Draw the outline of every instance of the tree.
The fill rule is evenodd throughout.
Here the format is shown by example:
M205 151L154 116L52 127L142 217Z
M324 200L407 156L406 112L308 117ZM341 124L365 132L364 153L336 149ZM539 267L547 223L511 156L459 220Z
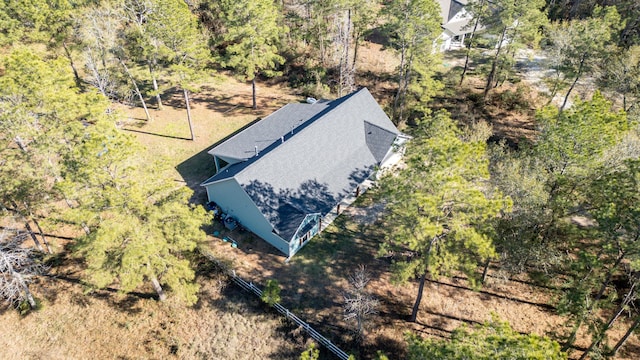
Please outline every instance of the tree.
M607 169L603 170L604 175L599 177L592 182L593 196L590 202L593 208L592 212L594 219L597 223L599 251L597 258L603 265L602 275L596 277L601 284L600 289L580 319L586 320L603 296L605 290L612 281L614 274L621 273L629 279L629 289L607 322L598 323L590 329L592 333L592 343L580 358L583 359L591 352L597 349L605 338L607 332L613 325L620 315L635 299L637 292L636 288L640 283L637 273L640 269L640 229L637 222L640 216L640 162L637 157L630 159L624 159L616 166L607 165ZM570 341L576 336L572 333ZM630 267L626 272L625 266Z
M640 317L637 313L634 320L632 324L625 333L610 351L606 355L610 356L615 357L620 348L626 344L626 342L631 335L637 330L640 325Z
M89 281L98 288L103 288L117 281L120 292L131 292L147 281L151 283L161 301L166 299L165 286L188 304L194 304L197 300L198 285L193 282L195 275L184 255L195 249L197 242L205 238L205 234L200 228L208 219L203 207L191 207L185 204L190 195L188 190L183 188L165 195L151 194L158 198L149 204L146 199L150 194L130 189L124 192L128 202L136 204L128 209L102 211L100 226L89 234L79 239L75 251L83 257L87 264L87 273Z
M118 46L113 51L114 55L123 69L144 109L147 121L151 121L151 117L148 110L146 103L135 78L126 63L131 59L141 58L145 60L147 64L151 63L148 52L144 53L147 47L141 38L146 34L144 26L153 8L153 5L150 0L125 0L117 10L121 18L125 25L118 34ZM157 92L157 80L154 83L154 91ZM161 104L161 100L158 92L156 100ZM152 79L156 76L152 73ZM148 68L152 71L152 66Z
M578 102L571 108L562 112L550 106L538 113L538 118L543 127L541 134L534 148L534 154L542 161L541 168L547 178L546 185L547 201L541 208L544 217L538 226L539 241L550 247L574 252L575 257L564 270L568 277L565 292L558 305L558 310L572 318L573 327L564 346L565 351L571 346L581 326L587 322L591 328L598 321L594 315L598 309L608 306L610 302L605 295L612 280L626 254L621 247L620 240L596 228L577 228L566 220L572 215L582 213L596 220L599 228L609 222L599 216L602 211L610 217L611 203L617 198L612 194L618 192L623 188L606 190L608 186L624 182L624 177L612 182L609 173L620 171L624 158L629 156L622 145L628 133L628 123L624 112L611 111L611 104L597 91L590 101ZM595 251L583 244L585 238L591 239L599 250ZM601 179L609 179L605 185ZM601 197L600 193L611 195ZM616 179L623 174L618 172Z
M0 233L0 297L17 307L20 303L27 301L32 310L36 308L37 304L29 288L29 283L31 283L35 277L42 274L46 271L46 267L38 261L32 249L22 246L28 234L13 229L5 228Z
M569 22L556 24L551 33L550 41L555 41L552 46L560 47L559 52L564 54L561 69L567 79L573 79L565 96L561 109L564 109L568 102L569 97L579 80L586 74L592 74L594 70L606 53L610 51L609 47L615 44L616 36L621 26L620 16L614 7L598 8L594 10L593 17L582 20L573 20Z
M281 301L280 294L280 287L278 281L274 279L270 279L266 281L266 285L261 298L262 301L271 306Z
M411 96L415 96L420 104L424 104L443 86L432 78L439 60L434 51L435 42L441 31L440 24L440 14L438 4L432 0L405 0L391 2L385 9L388 20L387 28L389 29L393 48L399 53L400 59L397 76L397 90L394 98L392 118L397 123L405 121L408 116L406 109Z
M358 339L362 341L363 337L364 323L369 316L377 313L377 308L379 305L379 301L365 290L370 280L370 275L364 265L360 265L358 269L349 277L350 288L348 292L344 294L344 313L345 311L344 320L356 319L357 322L356 333Z
M64 212L63 218L85 229L85 235L78 239L74 252L85 260L87 267L86 273L89 282L99 289L117 283L121 292L130 292L146 282L150 282L161 300L166 298L165 287L190 304L195 303L198 286L192 282L195 276L186 257L206 235L200 228L211 219L203 208L188 205L190 190L183 188L175 189L161 179L143 177L137 172L140 167L133 155L140 153L131 138L121 133L112 122L102 121L85 129L72 151L64 157L64 180L58 186L76 205ZM164 169L160 164L150 164L149 168L161 174Z
M83 46L83 53L85 61L86 77L86 81L93 86L105 97L111 99L118 99L120 90L118 89L120 80L117 76L116 69L120 67L114 55L114 51L117 47L118 34L121 30L121 18L115 9L105 5L106 6L87 9L82 15L78 29L78 34Z
M353 29L352 33L354 46L353 55L353 68L358 60L358 52L359 46L365 36L375 25L378 14L379 16L378 4L378 0L351 0L352 15L351 17L353 24Z
M45 56L35 49L20 47L16 47L0 60L4 69L4 76L0 77L0 139L2 139L1 153L0 180L4 185L0 189L0 202L6 207L21 215L38 247L38 241L31 229L32 222L42 235L37 215L43 204L54 199L59 199L59 194L53 185L60 180L59 159L70 150L72 135L83 128L83 124L90 124L105 115L108 104L105 99L93 92L79 93L71 74L63 59L45 60ZM42 237L46 245L46 238Z
M197 18L190 11L185 2L178 0L159 2L149 17L150 24L149 29L167 51L165 60L169 67L169 71L173 76L174 82L183 92L191 137L191 141L195 139L191 116L191 111L189 97L190 85L206 64L209 56L202 39L203 37L197 26Z
M280 36L288 32L288 28L281 26L279 19L280 14L279 9L272 0L245 0L241 1L229 0L222 1L223 20L226 31L223 36L223 40L229 44L224 50L222 65L236 69L246 79L252 82L252 99L253 109L257 109L255 80L258 75L272 76L276 74L276 66L284 62L284 58L279 54L277 46Z
M620 14L624 17L625 26L620 35L620 47L628 48L634 45L640 45L640 5L637 1L631 0L618 0L615 4Z
M320 355L320 351L316 347L315 343L311 343L307 349L301 353L300 360L318 360Z
M499 255L497 266L511 274L519 274L530 269L535 269L546 274L553 271L564 262L565 257L562 251L541 241L539 237L539 227L546 222L545 206L548 202L548 174L541 170L543 161L532 155L530 149L521 141L519 150L513 150L503 143L498 144L490 147L490 168L492 184L499 189L513 201L512 211L503 214L496 218L494 244ZM486 266L483 278L486 274Z
M388 175L382 181L381 187L389 200L389 213L388 220L390 231L380 249L380 255L392 254L397 251L407 255L394 260L392 267L394 282L404 282L416 276L420 279L418 292L410 319L415 322L423 293L425 282L428 276L436 277L456 271L464 271L473 284L477 277L475 270L478 264L496 256L492 241L488 235L488 221L509 207L509 201L489 185L488 159L485 150L486 139L468 135L466 141L447 114L438 113L422 126L420 135L415 137L407 151L406 161L407 167L397 175Z
M163 23L157 23L176 14L159 13L163 2L158 0L125 0L123 4L123 13L128 22L131 26L129 30L126 34L126 48L133 59L146 63L150 73L153 89L153 95L156 99L156 103L158 110L162 110L162 105L161 92L158 83L161 63L168 52L167 48L163 46L160 36L164 28ZM160 29L160 34L155 32Z
M541 133L533 149L533 155L541 161L541 169L547 178L546 191L549 197L543 210L548 212L546 221L540 226L543 243L552 238L558 230L559 220L567 216L572 209L576 209L589 197L588 182L597 177L597 169L602 169L601 165L606 151L622 140L628 129L627 119L624 112L611 111L611 104L597 91L590 101L577 101L571 110L561 111L553 107L547 107L538 112L537 120L542 126Z
M567 359L567 354L561 351L558 342L534 334L528 335L522 334L512 329L510 325L494 316L491 321L472 327L463 326L454 330L450 341L443 340L421 339L414 335L408 335L407 339L409 343L408 352L408 360L429 359L456 360L472 359L485 360L501 359L524 360L562 360Z
M638 102L640 98L640 46L637 45L627 49L618 48L617 51L610 53L605 59L602 66L602 70L599 76L599 83L604 87L612 90L622 96L622 107L624 111L629 112Z
M20 2L10 1L4 1L0 11L0 44L5 45L17 43L27 43L36 42L45 43L51 39L56 37L59 33L65 32L61 29L70 25L70 14L73 9L73 4L66 0L51 1L37 0L25 0Z
M355 89L357 66L360 45L364 37L372 27L376 26L376 19L379 13L380 6L378 0L345 0L305 1L296 0L284 3L285 12L284 21L292 29L287 38L289 48L297 53L290 56L305 57L305 71L311 74L308 78L321 74L322 79L316 79L316 87L322 80L326 89L328 84L336 84L335 88L339 96L349 93Z
M473 16L473 28L468 40L466 53L465 54L465 61L459 84L461 86L463 82L469 67L469 62L471 54L472 49L474 45L475 36L480 24L480 18L487 18L486 12L490 10L487 5L487 0L480 0L478 1L473 1L468 4L469 11Z
M510 71L515 63L514 59L517 51L526 45L536 45L540 37L540 28L544 26L546 19L541 10L545 4L544 0L531 1L527 0L495 0L487 8L479 4L475 6L479 12L473 16L478 16L480 23L484 25L489 33L496 35L495 52L491 61L491 65L484 91L485 99L490 89L497 87L500 81L504 81L507 77L504 73Z

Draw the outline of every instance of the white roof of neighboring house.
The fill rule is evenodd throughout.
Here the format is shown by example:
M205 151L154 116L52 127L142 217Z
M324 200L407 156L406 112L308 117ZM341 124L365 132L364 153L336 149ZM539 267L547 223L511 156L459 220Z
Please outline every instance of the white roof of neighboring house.
M472 32L472 25L468 26L470 22L470 19L465 19L448 23L443 25L443 28L451 33L455 36Z
M438 0L441 8L442 24L443 29L454 36L471 33L473 28L469 24L473 17L469 13L465 11L464 6L468 4L468 0Z

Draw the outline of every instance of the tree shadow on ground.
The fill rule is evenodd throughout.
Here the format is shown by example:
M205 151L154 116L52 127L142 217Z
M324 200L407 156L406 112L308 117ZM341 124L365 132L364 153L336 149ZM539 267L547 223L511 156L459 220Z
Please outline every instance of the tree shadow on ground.
M91 289L87 294L75 294L72 298L72 302L83 307L89 305L89 298L106 302L115 309L132 315L140 313L142 310L138 305L141 300L145 299L147 300L152 299L158 301L158 297L156 293L134 291L125 293L121 293L117 288L107 287L102 289ZM57 275L51 279L64 282L90 289L90 285L80 278L72 277L61 275Z
M216 90L213 86L203 86L196 92L189 92L189 100L192 107L197 106L204 106L208 109L224 115L232 113L236 114L239 113L250 115L266 116L265 109L270 108L274 101L278 101L282 98L271 96L267 93L259 92L256 93L256 101L257 109L253 109L252 104L252 96L250 84L247 84L248 91L243 95L215 94ZM186 110L186 105L183 90L175 87L166 90L163 94L163 105L169 106L178 109Z
M175 136L149 132L138 130L127 128L123 128L122 130L130 132L138 133L147 135L151 135L161 137L174 139L181 140L191 140L190 138L182 137Z
M199 204L207 201L203 194L206 194L206 190L199 185L204 181L215 174L215 167L212 156L208 152L213 148L222 143L256 123L261 118L258 118L253 121L240 128L222 139L202 150L176 166L176 169L186 183L188 187L195 192L189 202Z
M380 351L390 357L388 359L402 359L406 357L406 348L404 344L396 339L386 336L382 335L377 337L372 343L373 346L368 346L363 353L363 358L373 359L376 358L377 352Z

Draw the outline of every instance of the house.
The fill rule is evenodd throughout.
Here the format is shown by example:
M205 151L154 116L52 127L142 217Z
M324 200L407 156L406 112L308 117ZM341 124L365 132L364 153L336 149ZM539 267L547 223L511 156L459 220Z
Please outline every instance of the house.
M290 258L341 211L341 202L362 192L362 186L377 170L398 160L401 155L402 144L407 140L396 128L365 87L355 92L333 101L320 100L314 103L293 103L285 106L208 151L213 157L217 173L202 184L206 189L209 201L214 201L222 211L231 216L244 227L272 245Z
M440 44L440 51L444 51L463 48L465 37L473 32L474 25L472 21L474 17L464 7L468 4L468 0L438 0L440 5L442 20L442 25L443 31L439 38ZM484 29L479 25L477 31Z

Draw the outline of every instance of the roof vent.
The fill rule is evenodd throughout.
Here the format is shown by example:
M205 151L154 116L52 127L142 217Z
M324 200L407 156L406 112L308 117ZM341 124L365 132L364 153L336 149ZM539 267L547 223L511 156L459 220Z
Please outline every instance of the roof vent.
M281 136L281 143L284 143L284 136Z
M259 156L259 152L257 144L255 147L254 145L255 151L255 155L256 157Z

